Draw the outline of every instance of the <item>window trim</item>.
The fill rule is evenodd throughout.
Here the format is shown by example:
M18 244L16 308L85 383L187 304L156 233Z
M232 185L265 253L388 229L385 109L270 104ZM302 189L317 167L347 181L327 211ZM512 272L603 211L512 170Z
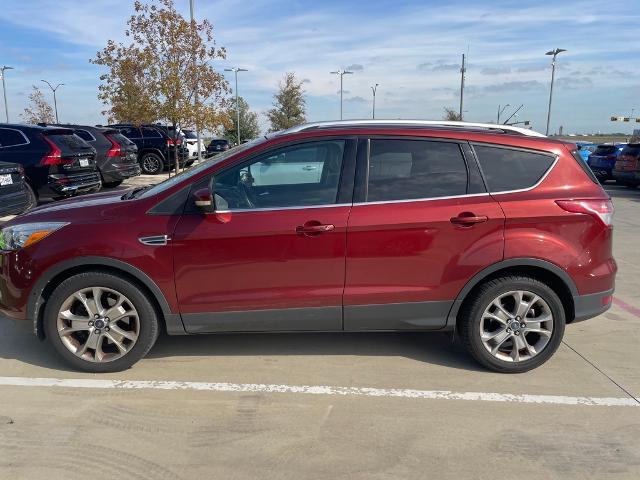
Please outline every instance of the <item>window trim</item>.
M89 142L96 142L97 140L95 136L88 130L81 128L77 128L73 130L75 131L73 132L80 131L80 130L88 134L91 138L91 140L87 140L83 139L84 141ZM81 136L80 138L82 138Z
M353 206L354 178L355 174L358 137L351 135L332 135L297 139L277 144L249 155L218 170L211 172L193 180L189 186L190 196L195 185L207 178L211 182L211 178L222 174L233 168L244 166L259 157L281 149L304 144L328 141L345 141L338 189L335 203L326 204L282 207L271 207L240 209L233 209L217 210L216 213L240 213L274 211L311 209ZM188 211L188 198L183 214L188 215L201 213ZM352 201L346 201L350 197Z
M3 146L5 145L0 144L0 148L10 148L20 146L27 145L31 143L28 137L21 130L13 128L0 126L0 130L9 130L19 132L25 141L24 143L9 145Z
M360 137L366 140L366 158L359 157L358 170L364 170L364 174L356 174L356 180L363 184L356 184L355 190L359 196L353 205L376 205L390 203L400 203L430 201L434 200L462 198L465 197L488 195L488 191L483 193L471 194L467 193L458 195L447 196L427 197L408 199L391 200L367 201L371 144L371 140L401 140L421 141L458 144L467 174L466 192L469 188L470 174L468 162L470 161L465 154L465 150L464 145L468 145L468 140L452 139L441 137L405 136L391 135L373 135L365 137Z
M477 162L482 177L489 194L494 195L509 194L513 193L526 192L535 189L542 183L555 167L559 160L560 156L551 152L547 151L521 147L517 147L486 142L469 142L472 152ZM520 189L492 191L490 189L483 170L480 160L474 147L476 145L486 147L498 148L526 153L543 155L554 158L554 160L550 166L536 183L532 186Z
M139 132L140 130L141 138L145 139L156 139L160 138L161 139L165 138L165 135L163 135L163 132L158 129L154 127L140 127ZM145 129L154 131L158 135L154 136L147 136L143 133Z

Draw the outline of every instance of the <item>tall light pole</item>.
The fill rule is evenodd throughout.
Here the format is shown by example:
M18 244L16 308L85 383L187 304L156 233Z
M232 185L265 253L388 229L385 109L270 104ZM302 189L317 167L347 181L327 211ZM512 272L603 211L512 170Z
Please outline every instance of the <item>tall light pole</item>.
M197 65L196 56L194 52L193 59L194 75L196 75L196 82L194 96L194 103L196 114L198 116L199 115L198 106L199 101L198 96L198 90ZM202 162L201 142L200 129L197 122L198 118L197 117L195 126L196 132L196 139L198 162ZM196 32L195 26L194 11L194 0L190 0L190 15L192 34L195 38Z
M236 67L232 68L228 68L224 70L230 72L235 72L235 93L236 99L237 121L237 136L238 146L241 142L240 127L240 111L238 91L238 72L245 72L249 70L245 69L239 68Z
M564 49L556 48L555 50L549 51L544 54L547 55L552 56L552 72L550 90L549 101L547 122L546 131L546 135L550 134L549 133L550 122L553 91L554 80L555 74L556 58L558 54L567 51Z
M460 100L459 115L460 121L463 121L463 101L464 93L465 77L466 71L465 54L462 54L462 63L460 73L461 71L461 79L460 96Z
M340 120L344 119L343 118L343 76L353 74L353 72L339 69L340 70L330 72L331 74L335 74L340 76Z
M373 85L371 88L373 94L372 119L375 119L375 112L376 96L377 88L379 85L377 82L374 87Z
M61 86L66 85L63 83L58 84L55 88L46 80L40 80L43 82L47 84L51 89L53 93L54 102L54 106L56 119L56 123L59 123L58 116L57 106L56 93L57 89Z
M5 72L6 70L15 69L12 67L8 66L4 66L0 68L0 70L2 78L3 89L4 99L5 108L6 122L9 123L9 119L7 101L6 89L5 80Z
M498 107L497 122L495 123L500 124L500 117L506 108L510 106L510 104L505 104L501 110L501 106L499 104Z

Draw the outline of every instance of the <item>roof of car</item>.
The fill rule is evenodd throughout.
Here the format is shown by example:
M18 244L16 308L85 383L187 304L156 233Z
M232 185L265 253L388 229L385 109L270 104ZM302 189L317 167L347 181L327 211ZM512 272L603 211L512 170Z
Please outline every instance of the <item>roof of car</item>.
M529 129L508 125L454 121L426 120L342 120L338 121L318 122L302 124L280 132L275 133L274 135L281 135L307 131L312 130L345 128L365 128L396 129L400 128L419 129L429 129L480 132L520 135L530 137L540 137L545 138L545 135Z

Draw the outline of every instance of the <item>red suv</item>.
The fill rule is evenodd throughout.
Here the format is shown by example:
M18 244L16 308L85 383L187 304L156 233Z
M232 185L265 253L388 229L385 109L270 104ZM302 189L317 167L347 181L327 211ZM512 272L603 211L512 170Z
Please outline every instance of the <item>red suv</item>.
M599 315L611 306L616 265L612 255L612 202L571 145L512 127L460 123L367 121L308 124L239 146L156 186L99 194L40 207L5 224L1 231L0 309L11 318L33 320L36 334L50 341L61 356L78 369L95 372L125 370L149 351L160 331L175 335L225 332L308 331L455 331L473 357L486 367L499 372L522 372L541 365L552 356L562 340L565 324Z

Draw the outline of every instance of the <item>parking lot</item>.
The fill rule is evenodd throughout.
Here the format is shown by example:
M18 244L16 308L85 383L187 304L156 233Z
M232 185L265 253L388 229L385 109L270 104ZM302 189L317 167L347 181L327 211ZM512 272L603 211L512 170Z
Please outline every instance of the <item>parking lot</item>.
M614 250L619 267L614 305L604 316L567 327L564 343L554 357L539 369L522 375L501 375L484 371L446 334L252 334L160 338L150 354L131 369L118 374L92 375L70 371L47 345L33 337L30 323L0 319L0 478L136 478L140 479L219 478L248 479L252 478L319 479L453 478L632 479L640 478L640 259L637 248L640 237L640 190L607 185L616 207ZM138 177L134 184L145 184L158 178Z

